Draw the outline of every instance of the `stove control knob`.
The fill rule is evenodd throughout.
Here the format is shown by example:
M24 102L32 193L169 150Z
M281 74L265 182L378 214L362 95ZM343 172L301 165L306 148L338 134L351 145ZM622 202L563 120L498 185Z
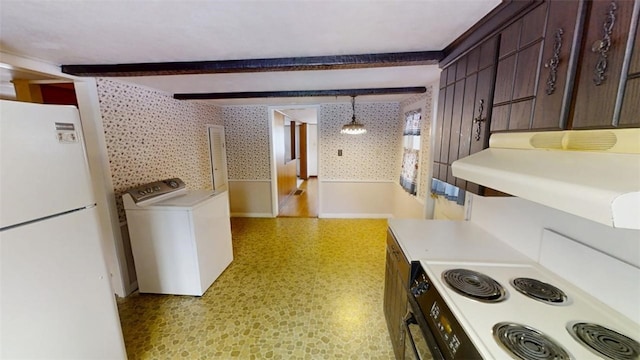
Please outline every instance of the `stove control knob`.
M153 189L155 191L160 191L161 187L160 189L160 186L154 186Z
M177 188L179 186L177 182L173 180L169 181L168 185L172 188Z
M414 296L419 296L425 293L429 290L430 286L429 282L423 281L419 281L421 282L416 282L416 284L411 288L411 292L412 292Z

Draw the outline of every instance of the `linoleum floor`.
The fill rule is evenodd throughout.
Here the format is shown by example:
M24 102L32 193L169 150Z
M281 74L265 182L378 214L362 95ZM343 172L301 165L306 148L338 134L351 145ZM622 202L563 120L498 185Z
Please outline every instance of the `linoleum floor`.
M232 223L234 261L202 297L141 294L136 293L117 302L129 359L394 359L393 353L384 318L382 301L383 295L386 228L386 220L294 218L261 219L253 218L233 218Z

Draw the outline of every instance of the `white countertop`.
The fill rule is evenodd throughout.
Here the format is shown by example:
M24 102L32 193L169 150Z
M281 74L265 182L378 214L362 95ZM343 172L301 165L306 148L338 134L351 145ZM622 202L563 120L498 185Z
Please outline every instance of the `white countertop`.
M407 219L388 219L388 225L409 261L430 260L455 261L467 261L509 263L530 263L534 261L493 236L473 223L464 221Z

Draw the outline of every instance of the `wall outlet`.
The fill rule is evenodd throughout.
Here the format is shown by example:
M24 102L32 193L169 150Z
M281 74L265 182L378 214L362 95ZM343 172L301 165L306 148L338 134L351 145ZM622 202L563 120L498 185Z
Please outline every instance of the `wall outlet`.
M342 156L342 151L340 148L338 151L338 156Z

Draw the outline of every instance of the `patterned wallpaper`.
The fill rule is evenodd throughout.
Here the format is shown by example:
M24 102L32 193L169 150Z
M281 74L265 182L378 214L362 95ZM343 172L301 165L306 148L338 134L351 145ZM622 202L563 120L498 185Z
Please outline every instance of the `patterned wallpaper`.
M189 189L211 189L211 172L206 124L223 125L219 109L214 106L201 103L175 100L168 94L131 84L105 79L97 79L97 86L108 154L120 221L125 220L121 196L127 189L142 184L167 178L178 177L184 181Z
M427 86L427 92L414 96L400 103L401 115L408 111L414 110L419 108L422 109L421 132L421 142L420 163L419 168L420 172L417 193L417 198L422 199L426 199L430 186L427 185L428 181L428 176L430 165L428 161L429 159L431 126L433 107L433 98L432 86ZM399 157L402 158L402 150L400 148Z
M394 181L398 180L400 171L400 159L397 155L401 144L402 123L399 114L399 103L358 103L356 98L356 121L363 123L367 129L367 133L362 135L348 135L339 133L343 125L351 121L352 113L351 103L335 104L324 104L320 106L318 116L319 149L321 162L319 172L323 180L357 180ZM342 150L342 156L338 156L338 150Z
M227 149L228 178L238 180L267 180L271 178L269 120L268 107L263 105L218 107L203 103L174 100L169 94L130 84L102 78L97 81L101 112L120 220L125 221L121 195L128 188L164 178L181 177L190 189L211 189L211 179L206 124L224 125ZM428 86L426 94L420 94L401 103L356 103L356 118L367 127L368 133L358 136L340 134L341 125L351 121L351 103L324 104L319 107L318 122L319 151L321 156L320 175L325 180L397 181L400 173L401 153L402 113L417 108L423 109L422 148L428 150L432 104L432 88ZM428 156L423 154L421 162L421 180L418 190L418 197L425 198L427 186ZM344 156L337 156L339 148Z
M227 151L228 176L229 180L267 180L271 178L270 155L270 141L269 110L267 106L225 106L220 108L220 114L225 127L225 135Z

